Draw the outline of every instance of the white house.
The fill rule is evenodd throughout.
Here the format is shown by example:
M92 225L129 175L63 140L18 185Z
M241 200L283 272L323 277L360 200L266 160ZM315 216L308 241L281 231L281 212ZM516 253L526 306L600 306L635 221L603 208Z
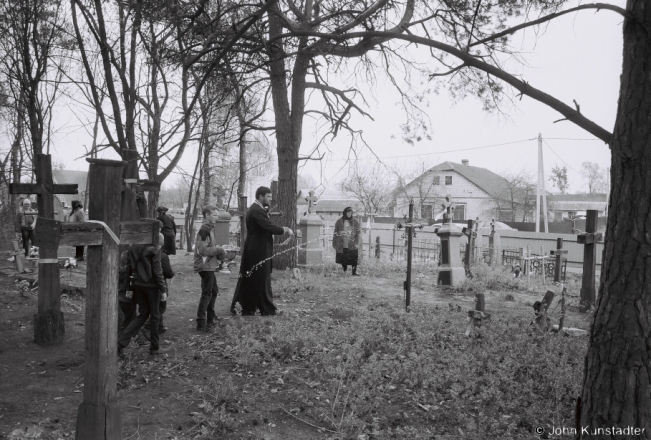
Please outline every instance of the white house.
M485 168L470 166L468 160L463 160L462 163L444 162L430 169L395 193L395 201L394 216L401 217L408 214L409 199L413 198L415 206L415 216L425 219L435 219L444 211L442 204L445 200L445 196L449 194L455 206L453 217L456 220L474 219L478 217L483 220L498 219L498 200L504 200L508 191L508 184L504 178Z

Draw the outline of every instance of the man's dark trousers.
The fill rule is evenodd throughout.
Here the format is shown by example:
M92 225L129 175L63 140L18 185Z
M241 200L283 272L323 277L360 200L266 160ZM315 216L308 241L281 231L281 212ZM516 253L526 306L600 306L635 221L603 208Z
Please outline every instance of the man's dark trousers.
M119 304L118 314L119 318L118 334L128 327L129 324L134 320L137 315L137 304L135 303L120 301Z
M202 292L197 313L197 327L200 328L205 327L207 323L212 324L215 320L215 312L214 307L216 299L218 295L218 288L214 271L201 271L199 273L201 277L201 288Z
M135 285L134 288L134 293L138 306L138 316L118 335L118 347L125 348L133 337L138 333L149 317L151 326L150 331L150 353L159 350L159 327L160 313L159 309L160 295L158 287L144 287Z

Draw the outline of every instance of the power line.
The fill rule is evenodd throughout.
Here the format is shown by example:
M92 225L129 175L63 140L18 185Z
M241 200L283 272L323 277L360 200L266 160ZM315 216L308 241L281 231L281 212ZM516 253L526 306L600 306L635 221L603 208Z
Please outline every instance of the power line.
M559 156L551 147L543 137L543 141L550 150L567 166L574 171L578 173L581 173L572 167Z
M501 146L517 144L534 140L538 138L531 138L522 140L504 143L475 147L460 149L444 151L439 151L427 153L423 153L410 155L405 155L384 157L366 158L360 158L356 160L384 159L392 159L410 157L416 157L420 156L442 154L451 153L474 150L496 147ZM350 159L333 159L329 161L347 161Z

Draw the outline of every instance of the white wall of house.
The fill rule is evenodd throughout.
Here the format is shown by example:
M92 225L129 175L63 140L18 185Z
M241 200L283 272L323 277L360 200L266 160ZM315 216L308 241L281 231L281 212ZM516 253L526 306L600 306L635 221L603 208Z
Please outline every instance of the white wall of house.
M454 217L462 220L480 218L480 220L490 220L494 214L496 205L492 197L482 189L455 171L430 172L422 178L427 180L422 188L430 188L430 182L436 183L437 175L439 185L433 184L422 202L423 205L432 205L433 218L444 209L441 206L447 193L457 206L462 206ZM417 214L422 215L417 205L421 203L418 183L414 182L406 187L405 191L396 196L395 217L401 217L408 214L409 197L413 197ZM446 185L446 181L451 183Z

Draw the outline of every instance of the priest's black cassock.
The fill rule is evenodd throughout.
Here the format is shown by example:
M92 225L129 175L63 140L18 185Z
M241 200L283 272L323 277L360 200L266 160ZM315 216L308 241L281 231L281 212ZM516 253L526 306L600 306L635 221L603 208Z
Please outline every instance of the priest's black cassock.
M277 312L272 298L271 279L272 263L271 258L273 251L273 235L280 235L284 234L284 228L273 224L266 210L259 203L253 203L245 215L245 222L247 230L247 236L242 251L242 261L240 267L240 276L235 291L230 311L235 314L235 305L238 301L242 308L242 315L252 315L259 309L262 315L273 315ZM264 259L269 259L261 264Z

